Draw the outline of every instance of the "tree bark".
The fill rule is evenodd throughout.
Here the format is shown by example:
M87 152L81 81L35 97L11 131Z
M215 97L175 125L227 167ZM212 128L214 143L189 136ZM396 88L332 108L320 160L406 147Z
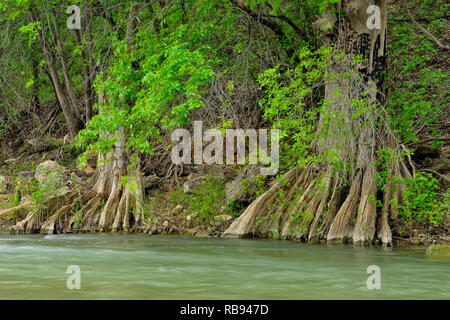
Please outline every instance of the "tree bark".
M49 70L50 76L53 86L55 90L56 97L62 109L66 122L67 127L73 139L77 134L82 129L83 125L80 120L73 111L64 91L63 86L60 81L57 65L55 58L50 51L47 44L43 30L38 33L38 39L46 62ZM32 10L33 21L37 21L37 17L34 11Z
M56 45L61 63L64 80L65 87L67 92L74 116L76 117L78 122L82 122L81 117L80 110L78 104L78 100L75 93L70 77L69 67L68 67L66 59L62 42L60 38L60 33L56 19L54 14L52 11L51 15L54 27L54 33L56 41Z

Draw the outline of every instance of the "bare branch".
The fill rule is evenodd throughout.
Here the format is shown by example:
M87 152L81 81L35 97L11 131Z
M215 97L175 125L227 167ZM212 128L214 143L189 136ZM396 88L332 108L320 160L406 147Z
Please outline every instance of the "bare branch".
M404 7L410 19L424 34L428 36L430 40L434 41L440 48L446 50L450 50L450 47L448 46L443 45L438 39L422 26L415 20L411 12L408 7L404 1L405 0L400 0L401 5Z

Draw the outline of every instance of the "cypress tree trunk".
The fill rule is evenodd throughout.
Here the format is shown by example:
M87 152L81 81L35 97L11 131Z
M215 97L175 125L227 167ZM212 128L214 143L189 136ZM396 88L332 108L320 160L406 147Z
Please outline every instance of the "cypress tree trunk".
M332 52L326 71L325 100L325 112L321 114L318 126L318 137L314 144L315 151L325 157L321 163L310 163L304 168L295 168L286 174L284 183L277 183L268 191L255 200L239 218L235 220L223 236L242 237L252 235L272 236L313 241L343 242L350 241L354 243L369 244L378 239L387 246L393 241L388 219L397 219L397 206L401 199L402 187L389 182L382 196L378 190L376 182L377 169L377 150L390 147L393 151L393 159L388 166L388 181L409 176L409 172L399 155L401 151L386 122L381 121L382 107L386 100L383 87L383 75L386 70L385 56L386 40L387 1L344 0L339 3L328 7L316 24L323 32L324 43ZM369 5L378 5L380 26L368 28L376 17L366 11ZM383 203L383 207L377 206L377 201Z

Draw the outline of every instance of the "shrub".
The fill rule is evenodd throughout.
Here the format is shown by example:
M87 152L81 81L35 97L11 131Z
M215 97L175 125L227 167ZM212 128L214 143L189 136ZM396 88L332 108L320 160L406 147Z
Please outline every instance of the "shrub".
M406 188L403 195L404 197L404 203L399 208L399 212L401 217L408 222L415 221L423 223L427 223L437 224L443 220L443 215L440 213L448 211L449 201L450 199L448 189L444 201L439 201L439 194L440 190L438 181L429 174L420 172L415 175L415 177L406 182Z

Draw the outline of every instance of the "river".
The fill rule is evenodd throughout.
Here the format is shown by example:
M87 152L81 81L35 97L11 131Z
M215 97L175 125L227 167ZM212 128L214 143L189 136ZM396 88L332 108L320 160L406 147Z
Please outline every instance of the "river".
M287 241L239 239L204 239L175 236L162 236L106 234L30 235L15 236L2 233L0 237L0 299L450 299L450 258L425 256L425 249L371 247L367 248L344 245L338 246L316 245ZM80 290L69 290L66 283L71 274L65 273L70 265L78 266L80 271ZM367 268L373 265L380 267L380 289L369 290L366 281L372 274L367 272Z

